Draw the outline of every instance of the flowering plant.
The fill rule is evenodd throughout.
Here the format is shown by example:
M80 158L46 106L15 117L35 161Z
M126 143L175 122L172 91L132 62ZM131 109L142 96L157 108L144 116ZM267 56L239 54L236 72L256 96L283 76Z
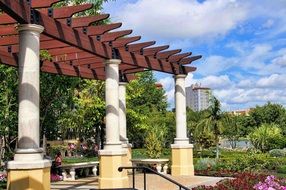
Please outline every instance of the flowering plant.
M76 149L76 145L73 143L69 143L68 145L68 149L71 150L75 150Z
M269 177L268 175L264 182L260 182L253 187L256 190L286 190L286 186L281 185L282 182L283 184L283 182L276 178L274 177L276 176L271 175Z
M0 173L0 182L6 182L7 180L7 175L3 173Z

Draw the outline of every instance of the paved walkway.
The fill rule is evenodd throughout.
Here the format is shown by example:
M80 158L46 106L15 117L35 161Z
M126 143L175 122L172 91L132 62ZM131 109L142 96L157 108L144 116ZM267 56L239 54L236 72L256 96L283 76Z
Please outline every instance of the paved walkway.
M79 189L84 190L88 190L93 188L96 189L98 188L98 181L97 177L88 177L90 178L77 179L77 180L73 182L69 181L70 182L65 182L61 181L61 182L52 183L52 185L51 189L54 190L75 190ZM219 181L223 179L224 178L217 177L192 176L194 177L187 176L184 176L176 177L168 175L168 177L170 177L176 181L187 187L192 188L201 185L214 185ZM147 190L174 190L178 189L178 187L167 181L159 176L151 174L147 174ZM135 187L140 190L143 190L144 185L143 182L143 174L136 174L136 176ZM130 186L131 188L132 186L132 176L129 176Z

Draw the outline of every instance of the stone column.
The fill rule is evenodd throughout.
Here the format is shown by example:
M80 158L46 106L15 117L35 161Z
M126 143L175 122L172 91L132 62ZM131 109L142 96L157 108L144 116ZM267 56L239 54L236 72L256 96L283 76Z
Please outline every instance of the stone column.
M127 82L120 82L119 85L119 121L120 135L120 139L122 143L122 147L126 150L127 150L126 160L125 161L124 166L132 166L131 160L132 154L132 146L129 142L127 136L127 131L126 124L127 126L126 119L126 88Z
M106 82L105 96L106 102L106 143L104 149L99 151L100 159L100 166L99 187L100 189L109 188L124 188L129 187L127 173L125 169L122 173L118 171L118 167L123 166L127 152L122 148L122 144L119 137L120 136L119 127L119 65L121 62L121 60L115 59L105 60Z
M176 75L175 77L174 75L175 81L175 100L176 122L176 137L174 140L174 144L171 145L172 151L172 175L176 176L183 175L194 175L193 160L193 145L189 143L189 138L187 137L186 106L185 79L187 75Z
M19 101L18 124L18 144L13 161L8 162L7 166L8 174L8 185L7 189L12 190L32 189L42 190L46 190L50 189L50 169L51 163L47 160L43 160L43 151L39 145L40 134L39 123L39 82L40 68L39 57L40 33L45 29L41 26L32 24L24 24L19 26L19 58L18 62L19 68Z

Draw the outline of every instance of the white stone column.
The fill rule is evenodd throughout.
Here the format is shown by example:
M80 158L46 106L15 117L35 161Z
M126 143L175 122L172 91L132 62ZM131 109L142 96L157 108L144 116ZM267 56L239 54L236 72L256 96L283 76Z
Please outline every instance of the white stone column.
M171 174L174 176L178 176L187 175L192 176L194 175L193 158L193 149L192 151L193 145L189 144L189 140L187 137L187 131L186 108L186 102L185 81L186 75L180 75L182 74L174 76L175 80L175 89L176 123L176 137L174 140L174 144L171 145L172 153L172 159Z
M105 60L106 88L105 90L106 110L106 142L103 150L99 151L100 166L99 164L100 175L98 180L100 189L115 188L125 188L129 186L128 177L126 171L120 172L118 170L119 167L123 166L126 158L127 152L122 146L120 139L119 120L119 65L121 62L121 60L115 59Z
M123 144L128 144L127 132L126 125L126 87L127 83L125 82L120 82L119 85L119 120L120 136L120 140L122 143Z
M40 136L39 121L40 117L39 116L39 95L40 91L39 82L40 72L39 53L40 33L45 29L41 26L32 24L28 24L26 25L20 25L18 31L19 29L19 58L18 62L19 68L19 101L18 124L18 145L14 159L15 161L20 160L42 160L42 154L43 150L40 148L39 143Z
M40 140L39 115L40 111L39 109L40 89L39 85L40 81L40 62L39 58L40 44L40 34L44 29L42 26L33 24L23 24L18 27L19 35L19 57L18 61L19 71L19 100L18 123L18 142L13 161L9 161L7 164L7 170L8 176L7 189L12 190L37 189L42 190L46 190L50 189L50 170L51 162L48 160L43 160L43 150L40 146Z
M185 83L185 79L187 75L176 75L175 77L174 75L175 81L175 100L176 128L176 137L174 140L174 144L189 144L189 140L187 137L187 132L186 113L186 100Z
M127 82L120 82L119 85L119 121L120 135L120 139L122 143L122 147L127 151L126 158L125 156L123 165L126 166L132 166L132 161L131 163L132 155L132 144L129 143L127 136L127 132L126 113L126 88Z
M120 132L119 131L119 65L121 62L121 60L115 59L109 59L111 60L106 60L105 64L106 74L106 87L105 91L106 107L106 143L104 147L105 150L114 150L121 149L121 143L119 137Z

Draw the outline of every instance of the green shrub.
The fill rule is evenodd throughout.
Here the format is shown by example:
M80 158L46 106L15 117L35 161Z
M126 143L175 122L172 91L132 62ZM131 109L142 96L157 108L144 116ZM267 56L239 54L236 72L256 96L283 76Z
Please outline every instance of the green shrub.
M270 156L275 157L285 157L286 155L286 150L282 149L273 149L269 151Z
M54 146L50 146L47 150L48 153L51 158L54 158L57 153L60 152L61 152L61 153L64 158L65 154L64 154L67 149L67 146L65 145L52 145Z
M147 133L145 140L146 153L149 158L159 158L161 155L163 151L163 143L165 135L164 125L163 127L159 126L153 126L155 127L151 127Z
M253 146L257 149L261 150L262 152L266 152L272 149L281 148L285 145L284 140L282 133L282 131L277 125L273 124L262 124L259 128L255 129L252 133L249 134L249 138Z
M281 165L283 166L279 166L277 170L278 173L281 173L286 174L286 165Z
M202 158L200 159L196 162L196 163L194 167L195 167L195 170L205 170L213 168L216 164L215 160L210 158Z

